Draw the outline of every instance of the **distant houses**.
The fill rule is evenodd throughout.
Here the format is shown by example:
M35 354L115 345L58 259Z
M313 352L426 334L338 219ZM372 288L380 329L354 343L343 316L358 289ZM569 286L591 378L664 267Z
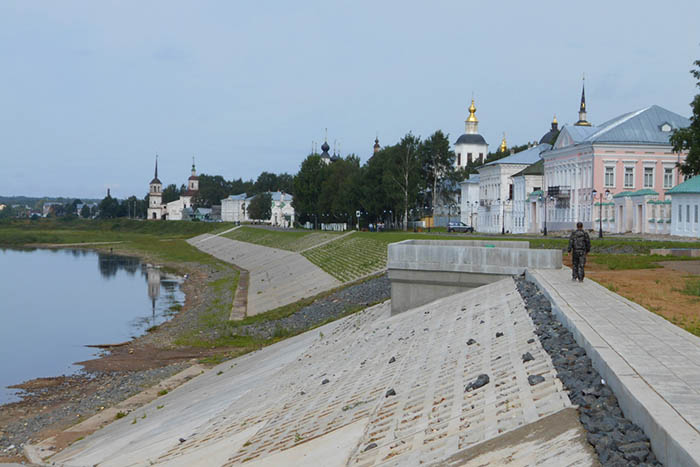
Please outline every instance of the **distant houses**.
M271 213L270 218L261 220L264 223L278 227L289 228L294 226L295 218L295 211L292 205L293 195L286 193L277 191L275 192L267 192L271 198ZM249 214L249 207L255 196L249 196L245 193L236 195L232 195L226 198L221 201L221 218L223 221L241 223L254 221Z

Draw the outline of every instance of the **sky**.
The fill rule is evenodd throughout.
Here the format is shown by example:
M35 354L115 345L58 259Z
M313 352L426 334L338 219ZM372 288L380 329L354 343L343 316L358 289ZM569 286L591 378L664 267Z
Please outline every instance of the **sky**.
M320 147L327 127L329 144L339 143L342 156L353 152L366 162L377 134L382 145L395 143L408 132L425 138L440 128L454 142L463 132L471 96L475 98L480 132L495 151L505 131L509 147L538 139L548 130L554 114L561 125L576 122L584 72L589 122L597 124L626 112L655 104L689 117L689 103L698 90L689 71L700 55L700 1L683 0L663 3L647 1L526 2L518 1L278 1L49 1L3 0L0 4L0 195L102 197L109 186L114 197L145 196L153 171L155 155L159 154L159 177L164 184L185 184L194 155L198 172L253 180L261 171L296 173L315 140Z

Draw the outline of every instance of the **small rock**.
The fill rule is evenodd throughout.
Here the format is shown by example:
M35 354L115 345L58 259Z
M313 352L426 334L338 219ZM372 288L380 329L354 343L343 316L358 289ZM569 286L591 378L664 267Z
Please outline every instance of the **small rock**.
M539 375L532 375L528 376L528 381L531 386L537 385L538 384L544 381L545 379L543 376Z
M375 443L370 443L364 450L365 452L371 449L373 449L377 447L377 444Z
M388 363L390 364L395 362L396 361L395 357L392 356L389 361Z
M502 337L504 334L501 332L497 332L496 334L496 338Z
M535 342L535 339L533 338L529 339L528 338L527 343L530 344Z
M531 354L530 352L526 352L526 353L522 355L522 357L523 363L534 360L534 358Z
M327 378L323 380L321 384L324 385L330 382L329 379L327 379Z
M466 392L481 388L490 382L490 377L486 374L480 374L476 379L467 386L466 385L465 392Z
M485 322L486 321L482 320L481 319L480 324L484 324Z
M187 440L183 438L179 438L179 442L182 443L183 443Z
M475 344L477 342L473 339L469 339L466 343L468 346Z
M395 396L396 395L396 391L395 393L394 389L390 389L386 392L385 397Z

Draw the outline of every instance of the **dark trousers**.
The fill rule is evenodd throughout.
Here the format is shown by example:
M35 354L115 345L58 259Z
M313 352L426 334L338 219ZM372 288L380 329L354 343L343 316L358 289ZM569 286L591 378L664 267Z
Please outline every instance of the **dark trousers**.
M584 270L586 259L587 253L583 250L573 250L572 255L572 278L574 279L583 280L585 274Z

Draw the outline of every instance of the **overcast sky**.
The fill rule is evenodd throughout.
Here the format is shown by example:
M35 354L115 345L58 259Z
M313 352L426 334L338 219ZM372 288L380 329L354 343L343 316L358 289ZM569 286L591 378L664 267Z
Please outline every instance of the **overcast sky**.
M185 182L194 155L200 172L253 179L262 171L295 173L314 141L322 142L326 126L331 147L336 139L343 154L354 153L367 160L377 133L382 144L393 144L409 131L425 138L438 128L449 134L452 142L463 132L470 98L475 95L480 132L495 150L505 130L509 145L521 144L545 134L555 113L560 124L576 122L584 71L589 121L595 124L629 111L655 104L689 117L689 103L698 91L688 70L700 54L700 1L477 2L473 1L190 1L0 1L0 195L102 197L109 185L116 196L146 195L156 152L160 157L159 175L164 184Z

